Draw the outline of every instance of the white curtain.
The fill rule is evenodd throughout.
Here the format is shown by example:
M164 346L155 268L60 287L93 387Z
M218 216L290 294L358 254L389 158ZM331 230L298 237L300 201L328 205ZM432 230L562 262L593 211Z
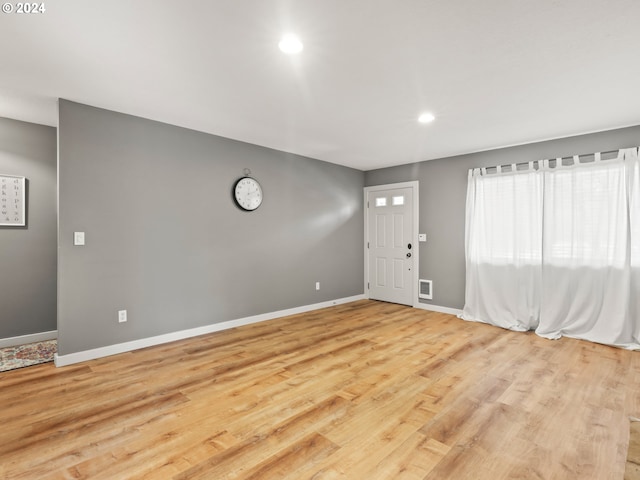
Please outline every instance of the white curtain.
M542 256L543 174L530 166L528 171L518 171L512 166L512 171L502 172L499 166L497 174L487 174L486 169L474 169L469 172L467 197L466 226L466 302L462 317L467 320L487 322L510 330L525 331L537 327L540 311Z
M576 156L571 166L563 166L560 158L552 168L547 161L541 162L536 171L531 163L528 169L517 171L515 167L489 174L483 169L473 169L469 174L467 200L466 259L467 265L465 306L461 317L467 320L479 321L514 330L533 330L546 338L558 338L564 335L631 349L640 349L640 172L637 149L620 150L617 159L602 161L597 153L593 162L583 163Z
M640 150L629 149L625 153L625 162L627 177L629 198L630 240L631 295L629 310L629 316L635 320L635 327L633 333L636 342L640 337L640 297Z

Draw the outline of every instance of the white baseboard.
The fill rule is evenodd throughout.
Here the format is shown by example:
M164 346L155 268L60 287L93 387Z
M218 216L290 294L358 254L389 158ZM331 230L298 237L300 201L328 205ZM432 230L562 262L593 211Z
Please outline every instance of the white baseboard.
M421 303L418 304L413 307L426 310L455 315L457 316L461 314L463 310L454 308L446 307L436 305Z
M287 316L311 311L364 299L366 295L357 295L349 297L268 313L212 324L204 326L122 343L64 355L54 355L55 366L60 367L130 351L180 340L206 334Z
M0 339L0 348L10 347L48 340L52 340L57 338L57 330L25 335Z

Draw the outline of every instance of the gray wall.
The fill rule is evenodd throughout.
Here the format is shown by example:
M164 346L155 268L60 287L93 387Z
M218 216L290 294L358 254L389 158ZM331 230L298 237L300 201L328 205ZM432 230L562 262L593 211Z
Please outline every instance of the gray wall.
M56 322L56 132L55 128L0 118L0 173L27 177L27 227L0 227L0 339L56 330Z
M464 240L467 175L468 168L525 162L540 159L561 157L640 146L640 126L627 128L476 153L369 171L365 175L365 186L371 186L415 180L420 181L419 232L427 234L427 243L420 243L420 278L433 280L434 300L422 302L441 306L460 309L464 306L465 270Z
M59 352L63 355L98 347L363 293L363 215L362 204L363 172L323 162L139 118L60 100L59 119L59 294L58 312ZM249 213L238 210L230 195L234 181L242 176L247 167L263 186L265 201L257 211ZM86 231L86 246L73 246L73 231ZM117 310L128 309L129 322L118 325ZM321 291L315 291L315 281L321 282Z

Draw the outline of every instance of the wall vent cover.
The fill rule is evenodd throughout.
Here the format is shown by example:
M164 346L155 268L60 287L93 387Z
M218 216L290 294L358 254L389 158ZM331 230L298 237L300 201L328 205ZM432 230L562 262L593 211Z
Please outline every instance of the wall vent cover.
M427 280L419 279L419 298L432 300L433 296L433 289L432 280Z

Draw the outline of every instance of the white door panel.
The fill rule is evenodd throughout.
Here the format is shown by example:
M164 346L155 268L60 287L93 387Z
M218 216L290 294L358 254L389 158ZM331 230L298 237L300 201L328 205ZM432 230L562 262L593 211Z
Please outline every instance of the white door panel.
M368 229L367 233L368 245L367 254L369 298L408 305L413 305L413 288L415 251L414 238L415 234L414 217L413 187L404 187L368 191L367 199L368 208L367 217Z

